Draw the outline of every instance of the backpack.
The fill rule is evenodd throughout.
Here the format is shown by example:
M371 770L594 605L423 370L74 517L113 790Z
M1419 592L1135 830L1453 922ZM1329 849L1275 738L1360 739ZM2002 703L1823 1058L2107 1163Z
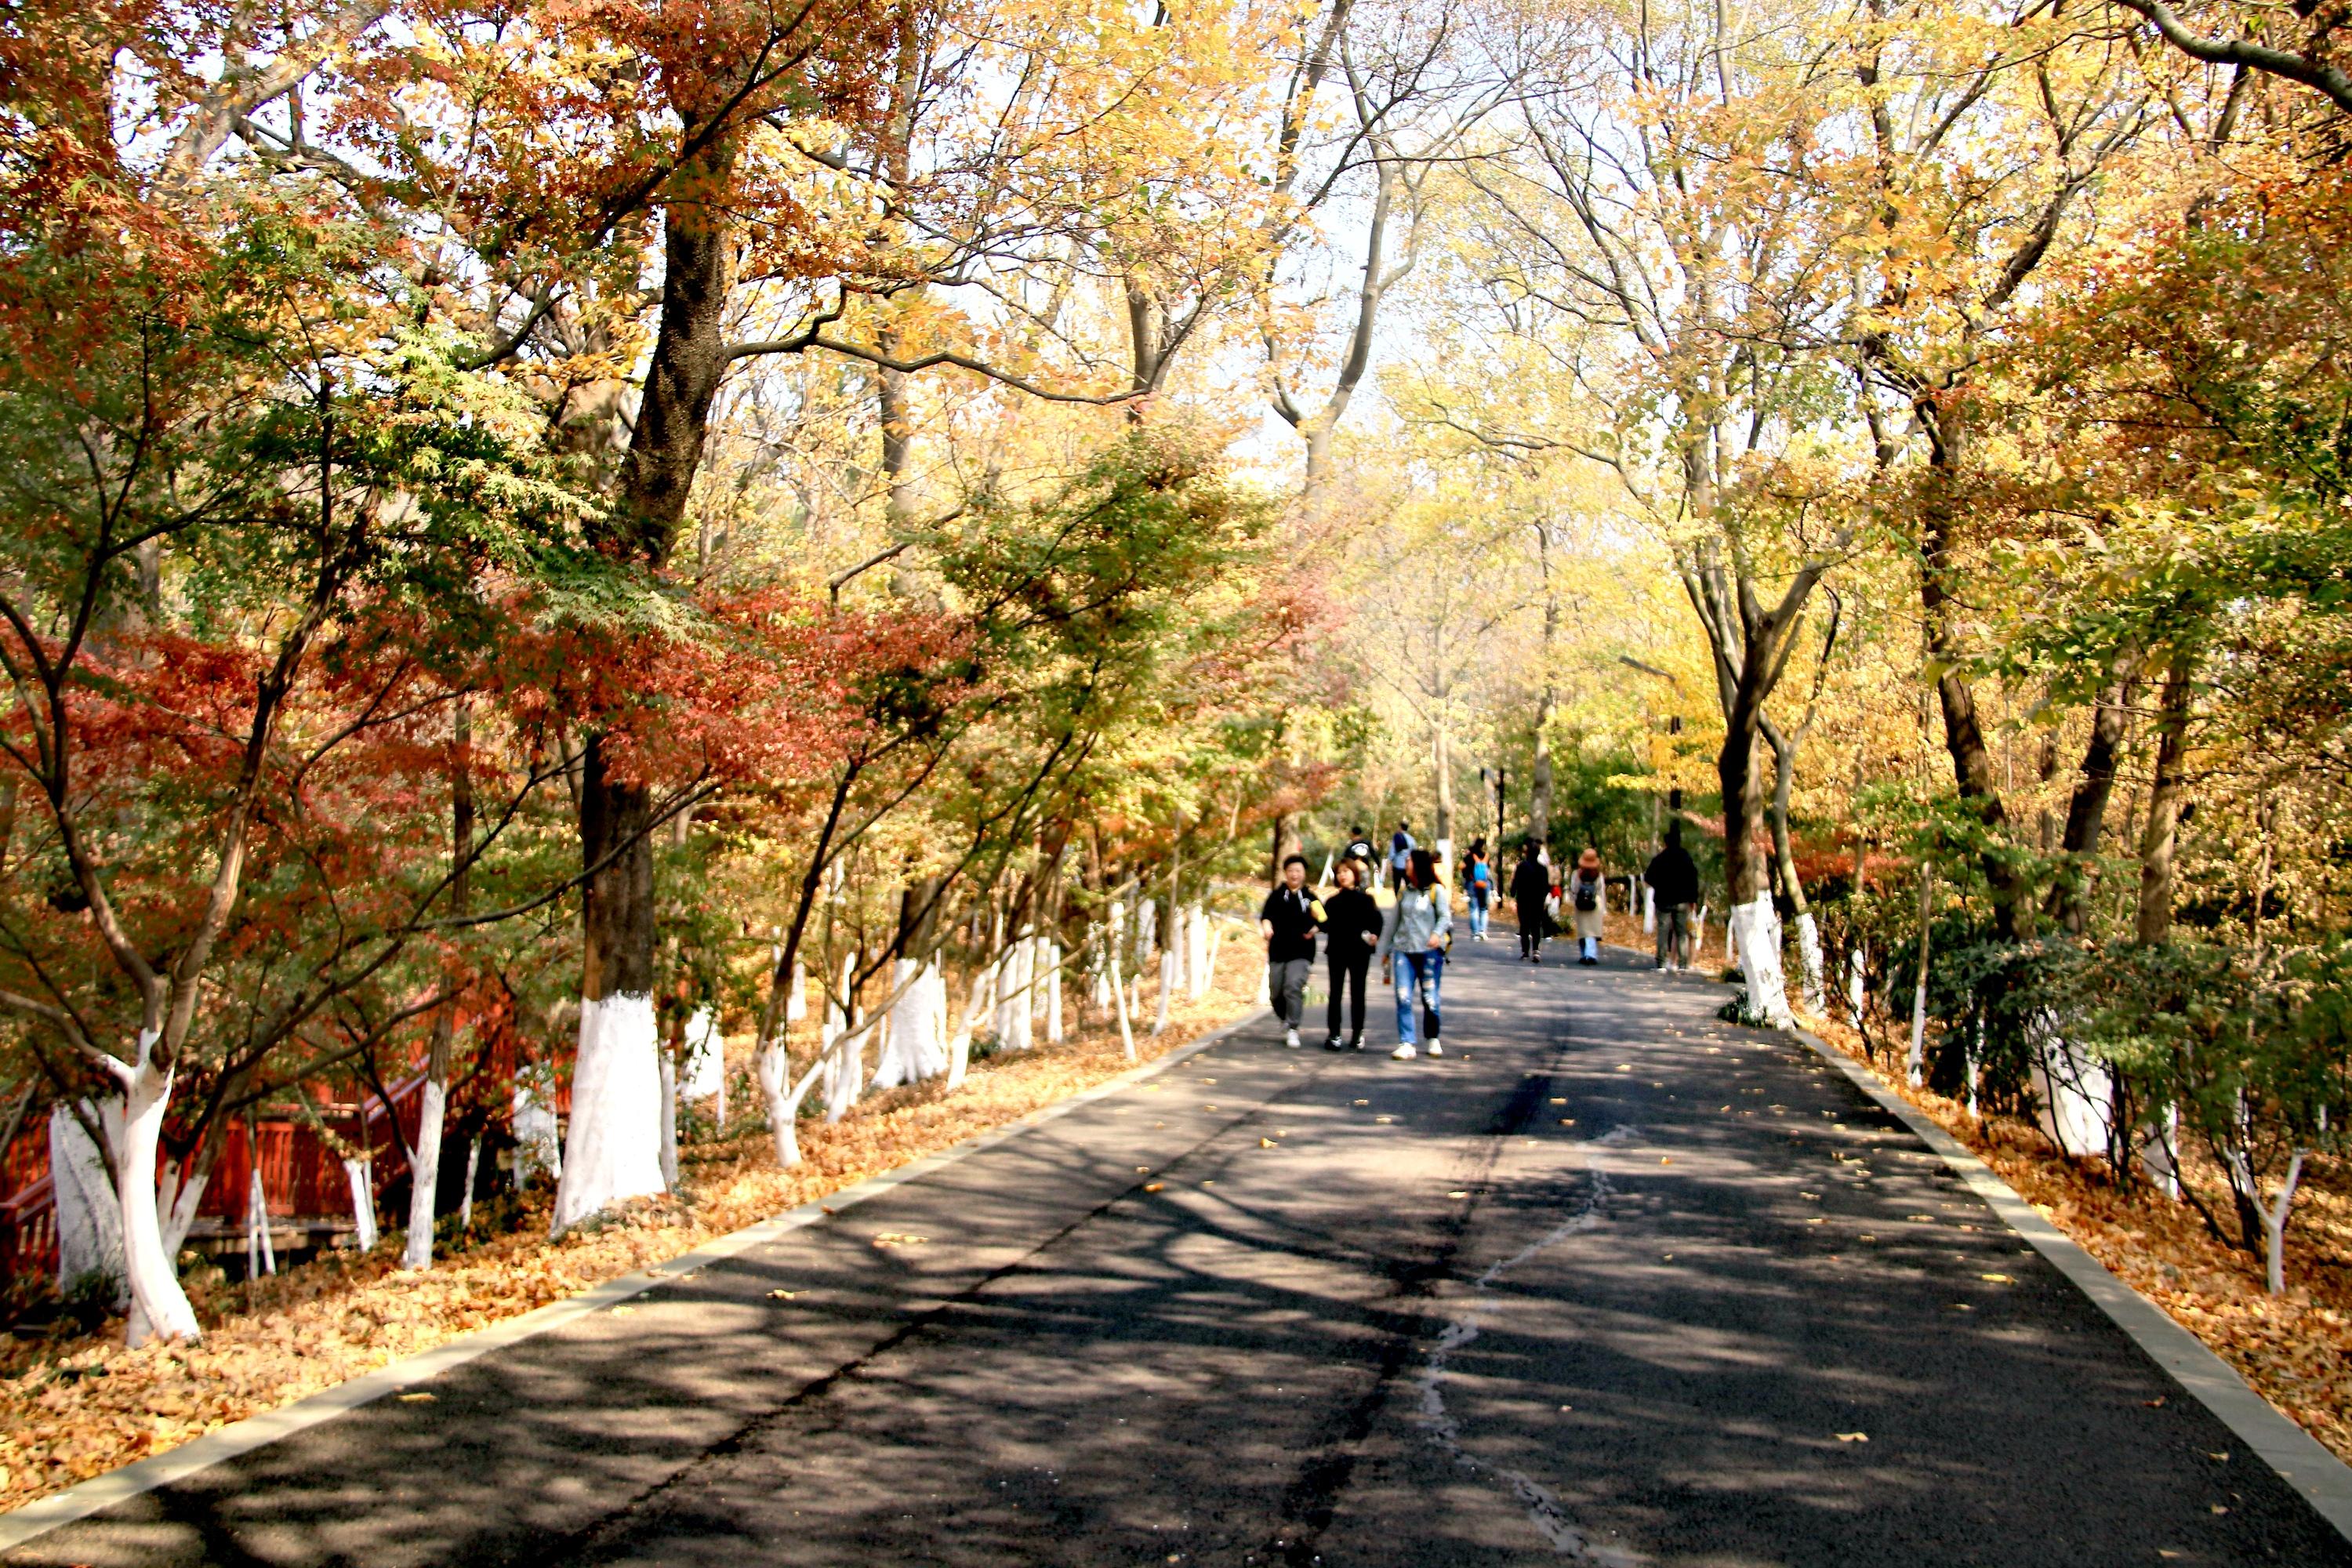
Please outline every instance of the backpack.
M1580 912L1592 912L1598 908L1599 879L1587 879L1580 875L1574 880L1574 908Z

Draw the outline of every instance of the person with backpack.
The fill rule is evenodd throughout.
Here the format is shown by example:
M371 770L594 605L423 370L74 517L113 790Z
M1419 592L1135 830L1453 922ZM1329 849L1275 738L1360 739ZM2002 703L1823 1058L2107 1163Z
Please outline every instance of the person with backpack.
M1417 1055L1412 1003L1417 991L1421 999L1427 1055L1442 1058L1440 997L1445 952L1451 932L1450 895L1439 877L1434 855L1426 849L1412 848L1375 954L1383 962L1383 984L1394 984L1400 1043L1391 1054L1397 1060L1412 1059Z
M1671 963L1676 970L1687 970L1691 957L1690 907L1698 900L1699 877L1695 862L1682 845L1679 822L1668 823L1663 847L1645 869L1644 880L1654 892L1655 921L1655 966L1664 971Z
M1580 965L1591 966L1598 963L1598 949L1604 933L1606 908L1606 879L1598 848L1588 845L1567 881L1566 897L1573 910L1573 928L1580 943Z
M1410 865L1410 858L1416 846L1407 821L1400 820L1391 841L1389 862L1391 884L1400 890L1404 887Z
M1517 907L1521 960L1539 963L1541 945L1549 925L1547 903L1550 889L1549 873L1539 857L1539 847L1531 838L1524 844L1521 858L1514 872L1508 891Z
M1484 942L1487 936L1488 911L1496 892L1495 873L1487 858L1484 839L1475 841L1470 848L1465 877L1465 888L1472 941Z
M1269 1000L1286 1031L1285 1045L1295 1049L1299 1046L1298 1026L1303 1020L1306 990L1317 948L1317 937L1324 918L1324 908L1306 887L1307 865L1304 856L1294 853L1284 859L1282 883L1272 890L1262 908L1260 924L1266 944Z
M1375 899L1360 886L1370 870L1367 866L1352 858L1341 861L1335 872L1339 889L1324 900L1328 988L1327 1050L1362 1049L1369 972L1385 916ZM1341 1035L1342 994L1347 992L1351 1006L1351 1029L1344 1048Z

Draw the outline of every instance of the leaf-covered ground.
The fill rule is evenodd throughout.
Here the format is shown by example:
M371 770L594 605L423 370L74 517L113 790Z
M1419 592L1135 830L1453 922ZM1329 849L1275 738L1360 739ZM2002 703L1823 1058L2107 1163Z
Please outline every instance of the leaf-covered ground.
M397 1269L398 1229L369 1255L334 1254L253 1285L197 1281L193 1295L206 1334L201 1345L122 1349L119 1320L93 1337L16 1344L0 1354L0 1508L11 1509L49 1493L610 1279L675 1257L706 1241L1017 1120L1129 1069L1115 1027L1085 1029L1068 1043L977 1063L964 1088L950 1097L935 1083L873 1096L838 1125L802 1122L803 1164L788 1173L776 1167L764 1129L686 1149L680 1194L552 1242L546 1237L548 1195L534 1196L519 1229L477 1241L425 1274ZM1172 1006L1170 1028L1155 1040L1138 1031L1138 1054L1150 1060L1241 1015L1258 1003L1256 963L1244 952L1220 964L1223 984L1199 1003ZM730 1069L741 1083L741 1045Z

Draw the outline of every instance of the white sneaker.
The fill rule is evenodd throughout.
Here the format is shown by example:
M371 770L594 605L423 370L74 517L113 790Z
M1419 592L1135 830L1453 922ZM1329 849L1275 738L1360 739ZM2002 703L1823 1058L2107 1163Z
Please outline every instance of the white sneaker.
M1426 1055L1433 1058L1442 1057L1444 1053L1441 1043L1433 1038L1426 1049Z
M1293 1029L1286 1032L1285 1045L1290 1048L1299 1048L1301 1044L1297 1030Z
M1414 1058L1417 1054L1415 1047L1411 1043L1402 1043L1390 1053L1393 1059L1407 1060Z

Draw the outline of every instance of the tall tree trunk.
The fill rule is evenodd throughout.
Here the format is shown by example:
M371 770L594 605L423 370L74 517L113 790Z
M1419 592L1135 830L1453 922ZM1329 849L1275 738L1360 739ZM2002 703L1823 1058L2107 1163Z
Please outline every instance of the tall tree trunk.
M1958 793L1969 805L1994 841L2007 837L2009 821L1971 685L1964 674L1951 582L1957 571L1954 542L1956 490L1964 430L1957 412L1935 406L1928 411L1932 437L1930 489L1923 513L1920 594L1930 664L1937 670L1935 684ZM2026 879L2006 858L1989 847L1981 861L1993 905L1996 935L2006 941L2024 941L2032 936L2034 912Z
M2171 925L2179 818L2183 788L2188 729L2193 700L2194 658L2185 651L2176 651L2168 670L2160 699L2157 723L2158 751L2146 821L2139 844L2141 871L2136 924L2136 940L2146 946L2166 942Z
M1537 524L1539 575L1544 598L1542 629L1538 653L1538 699L1535 722L1529 803L1529 837L1538 846L1549 847L1553 773L1548 732L1556 700L1552 678L1553 658L1560 615L1549 569L1548 524Z
M1826 979L1818 925L1811 910L1795 858L1789 823L1795 759L1803 731L1785 736L1767 719L1760 725L1775 759L1775 781L1770 809L1770 828L1780 883L1790 902L1791 917L1797 927L1802 993L1807 1008L1816 1014L1826 1011Z
M2068 933L2078 936L2084 929L2091 874L2115 781L2118 753L2125 734L2128 710L2129 681L2119 679L2100 694L2093 714L2092 728L2059 844L2063 860L2050 894L2050 911Z
M572 1113L551 1224L558 1234L618 1201L662 1193L658 1038L652 997L656 929L652 790L614 771L602 736L589 741L582 789L580 831L584 862L594 868L585 893L582 1016L572 1088ZM723 135L694 157L674 177L665 213L665 268L659 324L613 515L597 543L614 554L657 570L666 563L681 523L705 446L711 405L727 366L723 316L732 281L733 246L726 217L734 156L733 137ZM701 128L688 122L681 133L690 145Z
M442 1137L454 1045L458 973L453 969L444 971L444 984L452 993L436 1012L428 1053L425 1082L421 1093L418 1131L411 1159L412 1187L403 1259L404 1269L425 1269L431 1267ZM458 700L452 718L451 812L452 871L449 889L450 915L461 918L467 912L475 810L467 754L470 744L470 712L463 698Z
M1454 807L1452 782L1451 736L1442 713L1433 736L1433 756L1436 777L1436 837L1440 844L1450 848L1454 836Z

